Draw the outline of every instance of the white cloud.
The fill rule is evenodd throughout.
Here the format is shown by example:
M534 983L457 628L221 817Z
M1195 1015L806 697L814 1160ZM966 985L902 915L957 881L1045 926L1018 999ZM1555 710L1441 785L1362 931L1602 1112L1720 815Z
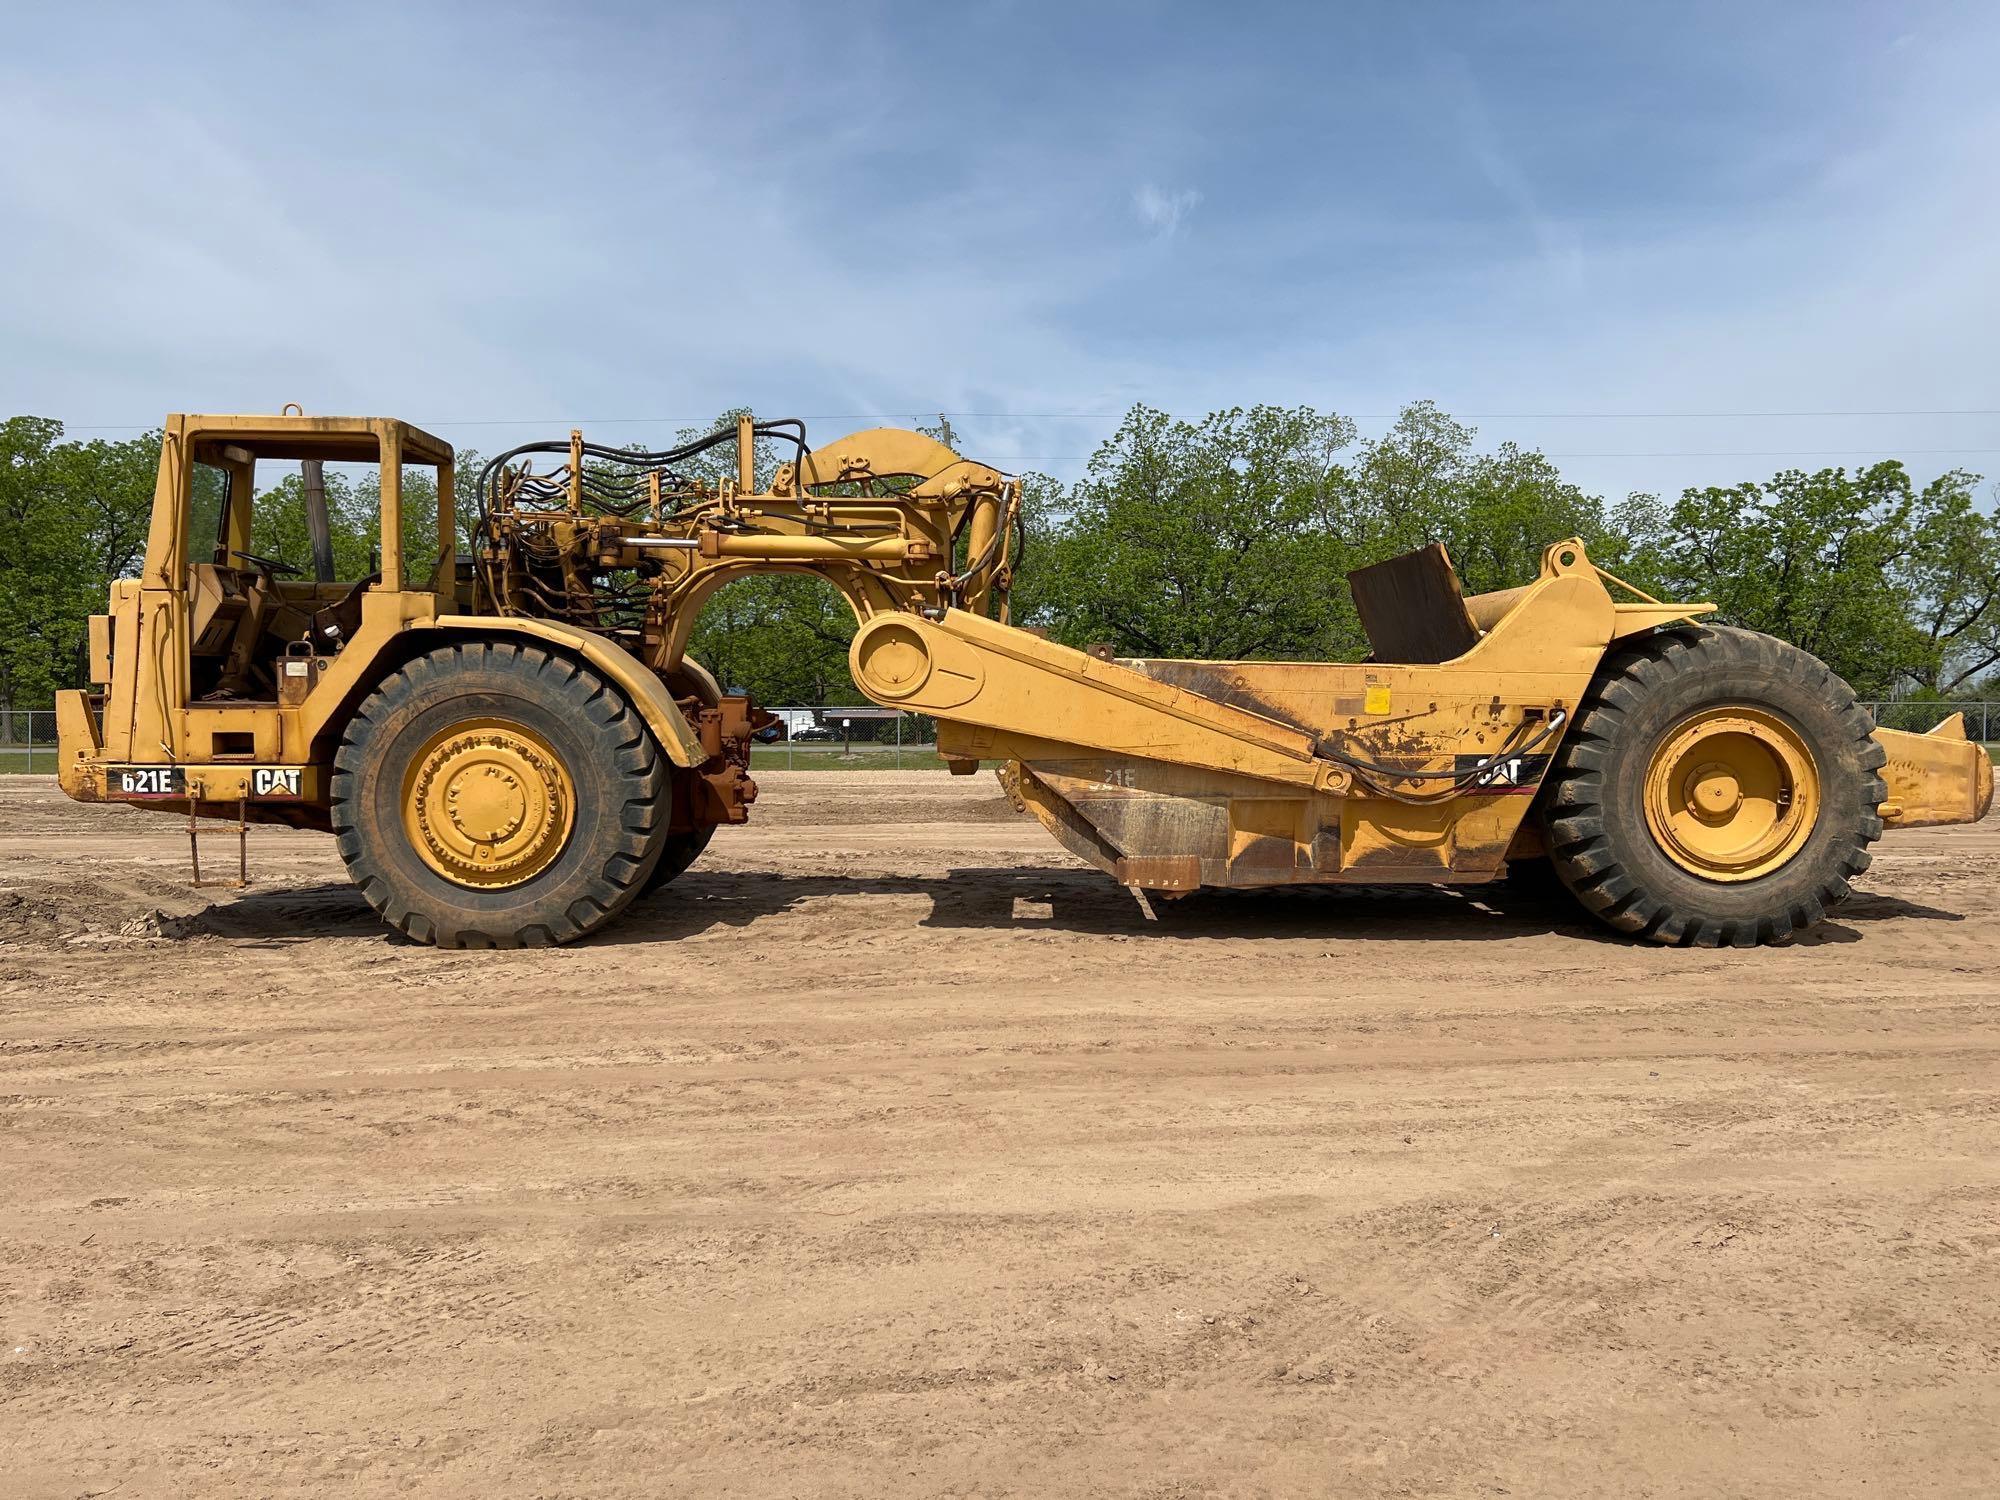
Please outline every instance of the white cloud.
M1236 105L1257 88L1280 95L1285 58L1261 55L1223 86L1191 91L1171 58L1091 93L1059 74L1018 115L971 118L876 91L829 116L819 98L780 99L737 128L717 128L760 43L717 18L698 40L708 66L666 93L652 87L659 56L688 50L687 17L627 35L630 17L585 4L589 65L548 57L540 30L485 31L462 68L425 72L458 31L442 17L388 52L363 28L315 29L306 12L273 11L264 53L313 48L313 71L241 68L164 19L120 48L80 47L74 10L46 9L35 44L0 57L0 175L0 409L127 424L186 409L392 410L487 450L601 417L653 417L591 435L662 440L735 402L813 418L818 439L871 421L832 413L1012 413L957 420L968 453L1071 475L1132 400L1184 412L1264 399L1373 414L1428 395L1460 413L1992 408L2000 290L1987 272L2000 204L1976 190L2000 147L2000 112L1977 88L1985 48L1917 39L1890 66L1868 57L1871 90L1801 115L1788 97L1705 124L1720 85L1700 59L1668 57L1638 81L1691 93L1693 125L1652 121L1620 81L1554 104L1490 80L1470 105L1471 64L1396 65L1366 98L1301 107L1274 124ZM1482 437L1543 444L1579 482L1607 492L1729 480L1780 466L1770 448L1919 450L2000 445L1993 419L1538 421L1481 419ZM490 79L534 76L550 91L596 91L591 112L528 111ZM920 75L936 51L883 28L884 72ZM153 86L164 57L191 85L163 98ZM1576 147L1585 127L1614 137L1603 149ZM1136 237L1177 253L1133 254Z
M1147 182L1133 193L1134 209L1142 223L1159 239L1170 238L1178 233L1186 219L1201 202L1203 196L1195 189L1168 191Z

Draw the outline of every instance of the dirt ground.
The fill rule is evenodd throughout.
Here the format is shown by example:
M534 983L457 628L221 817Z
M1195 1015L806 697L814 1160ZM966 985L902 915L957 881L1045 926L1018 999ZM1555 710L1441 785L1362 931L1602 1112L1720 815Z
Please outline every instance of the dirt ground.
M554 952L440 954L378 929L322 836L255 832L248 894L187 890L182 826L156 814L70 807L45 780L0 778L1 1488L11 1495L1067 1495L1972 1496L2000 1491L2000 822L1886 840L1866 890L1812 939L1778 952L1666 952L1610 940L1546 894L1376 891L1200 896L1153 917L1005 808L990 780L882 772L767 774L754 828L722 831L703 862L597 942Z

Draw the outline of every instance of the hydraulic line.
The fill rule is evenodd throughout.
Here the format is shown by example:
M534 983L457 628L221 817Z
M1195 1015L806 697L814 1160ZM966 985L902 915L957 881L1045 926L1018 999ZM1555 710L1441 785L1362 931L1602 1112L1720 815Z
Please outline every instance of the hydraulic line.
M736 440L736 429L732 426L674 448L656 451L623 449L590 443L580 444L582 455L629 470L661 469L683 489L690 485L686 477L670 473L671 466ZM487 519L498 475L514 460L532 454L570 454L570 444L544 441L517 446L493 458L482 469L476 483L481 524ZM611 513L630 516L645 502L646 497L637 479L617 483L600 474L586 473L582 478L583 487ZM803 422L795 417L752 423L753 435L786 441L794 445L801 470L810 455ZM535 499L553 499L567 486L557 484L553 476L526 474L519 486Z
M1018 479L968 500L902 493L925 474L888 475L879 490L873 479L815 485L803 483L812 454L801 420L789 418L735 425L663 450L618 449L571 438L518 445L487 462L480 472L473 562L478 595L503 614L564 620L594 629L638 628L672 614L662 607L664 581L714 573L709 559L736 559L783 571L858 570L853 581L834 580L852 600L879 586L902 608L926 597L957 605L969 580L996 569L1012 542L1025 543ZM684 466L700 455L746 441L746 436L790 444L800 479L780 496L762 498L714 479ZM1002 508L993 534L958 572L954 562L981 503ZM535 472L531 462L544 453L559 461L547 472ZM856 607L864 614L883 606L873 599ZM678 556L690 558L682 567L662 566ZM921 533L910 532L913 517L924 519ZM614 565L619 554L640 564Z
M954 598L969 580L992 566L997 560L1008 534L1008 525L995 526L994 533L981 557L977 560L969 559L966 570L946 580ZM965 519L960 524L961 532L969 522L973 507L967 506ZM1019 503L1017 496L1012 503L1017 511ZM1002 495L1007 494L1003 486Z
M1565 711L1556 709L1540 732L1523 744L1510 743L1467 768L1448 771L1403 770L1322 746L1317 748L1318 755L1354 770L1356 780L1374 795L1409 805L1430 805L1451 800L1489 779L1491 771L1505 760L1531 753L1559 730L1569 717ZM1376 780L1377 775L1401 781L1447 780L1452 784L1443 791L1428 796L1401 792Z

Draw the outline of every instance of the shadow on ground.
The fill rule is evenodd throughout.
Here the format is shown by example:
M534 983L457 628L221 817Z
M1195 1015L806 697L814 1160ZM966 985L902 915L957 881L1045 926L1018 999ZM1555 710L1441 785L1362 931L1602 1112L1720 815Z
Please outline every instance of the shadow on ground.
M1627 941L1593 923L1561 889L1503 881L1475 887L1395 886L1311 887L1199 892L1176 899L1144 899L1090 870L973 866L937 878L690 870L669 886L641 899L592 943L609 945L680 940L719 928L742 928L822 900L894 896L923 898L930 904L919 925L929 928L1042 930L1158 939L1493 940L1556 933L1587 943ZM251 942L369 934L406 942L383 929L356 889L342 883L247 893L204 914L201 932ZM1861 941L1860 927L1887 920L1963 921L1962 914L1863 892L1839 909L1839 917L1802 938L1805 944Z

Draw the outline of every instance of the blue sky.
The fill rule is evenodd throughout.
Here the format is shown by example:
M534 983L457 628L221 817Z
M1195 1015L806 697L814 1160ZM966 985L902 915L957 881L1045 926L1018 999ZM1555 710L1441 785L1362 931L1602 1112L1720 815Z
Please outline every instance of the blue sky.
M114 431L175 409L388 412L488 451L582 421L605 440L658 439L731 404L810 418L815 436L947 410L978 457L1070 475L1134 400L1181 412L1266 400L1378 417L1421 397L1552 454L1579 483L1613 495L1905 453L1918 472L1999 468L2000 442L1996 230L2000 230L2000 7L1978 4L1112 5L1066 4L643 6L32 7L15 11L0 63L0 406ZM1684 415L1968 411L1976 415Z

